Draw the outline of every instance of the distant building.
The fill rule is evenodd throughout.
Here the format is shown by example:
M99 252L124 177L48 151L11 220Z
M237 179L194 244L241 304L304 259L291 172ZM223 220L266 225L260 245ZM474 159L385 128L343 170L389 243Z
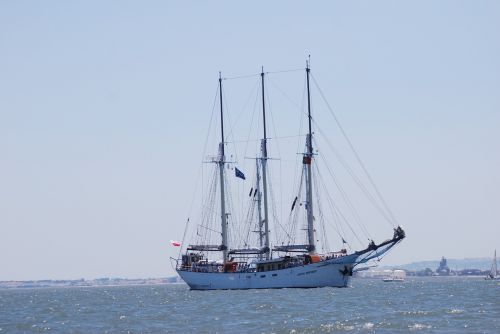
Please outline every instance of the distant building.
M450 270L447 264L447 261L445 257L443 256L436 271L436 274L440 276L446 276L450 275Z

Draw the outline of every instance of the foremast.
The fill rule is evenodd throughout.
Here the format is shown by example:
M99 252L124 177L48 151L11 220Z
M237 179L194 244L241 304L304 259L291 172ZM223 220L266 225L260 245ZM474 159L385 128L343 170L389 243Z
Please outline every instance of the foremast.
M262 155L261 159L262 175L263 190L264 210L264 219L265 253L265 257L267 261L270 257L270 248L269 225L268 198L267 185L267 142L266 124L265 103L265 99L264 72L262 66L261 76L262 98L263 125L263 138L261 142L261 147Z
M306 165L307 174L306 179L306 196L307 224L308 246L308 250L311 254L315 253L316 248L315 244L314 225L313 207L312 194L312 159L313 155L312 138L312 130L311 123L312 119L311 114L310 87L310 82L309 78L310 74L309 62L307 60L306 65L307 91L308 113L308 134L306 140L306 152L303 157L303 164Z
M226 263L228 258L228 247L227 243L228 239L227 234L227 216L225 206L225 186L224 169L225 165L224 142L223 110L222 89L222 79L220 71L219 73L219 90L220 110L221 132L221 141L219 145L219 156L218 163L219 167L220 183L221 207L221 222L222 240L221 247L223 254L223 262Z

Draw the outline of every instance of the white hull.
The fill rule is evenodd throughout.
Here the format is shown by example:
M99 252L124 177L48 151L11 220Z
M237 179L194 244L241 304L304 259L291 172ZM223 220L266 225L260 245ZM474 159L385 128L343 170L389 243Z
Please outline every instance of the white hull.
M351 276L342 274L341 271L346 271L346 267L352 269L358 256L354 254L340 258L327 260L316 263L288 268L279 270L260 272L222 273L209 273L178 270L178 273L191 289L196 290L237 289L256 289L279 288L302 288L325 287L347 287Z

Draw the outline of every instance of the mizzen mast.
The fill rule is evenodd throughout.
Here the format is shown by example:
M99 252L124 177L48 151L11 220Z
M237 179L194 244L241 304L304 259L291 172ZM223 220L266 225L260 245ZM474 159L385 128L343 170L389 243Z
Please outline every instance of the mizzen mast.
M219 72L219 87L220 109L221 133L221 141L219 145L219 162L218 160L220 179L221 208L221 221L222 241L221 248L223 252L223 260L225 264L228 258L227 231L227 216L225 206L225 188L224 169L225 165L224 142L223 110L222 89L222 81L221 72Z

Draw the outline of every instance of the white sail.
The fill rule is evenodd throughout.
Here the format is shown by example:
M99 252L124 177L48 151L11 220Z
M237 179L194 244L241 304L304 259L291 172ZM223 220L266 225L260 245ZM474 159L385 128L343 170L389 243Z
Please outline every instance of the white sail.
M495 278L493 277L497 277L498 272L497 267L497 261L496 254L496 250L495 250L492 264L491 268L490 277Z
M496 251L495 249L491 267L490 272L485 278L487 280L500 280L500 276L498 276L497 264Z

